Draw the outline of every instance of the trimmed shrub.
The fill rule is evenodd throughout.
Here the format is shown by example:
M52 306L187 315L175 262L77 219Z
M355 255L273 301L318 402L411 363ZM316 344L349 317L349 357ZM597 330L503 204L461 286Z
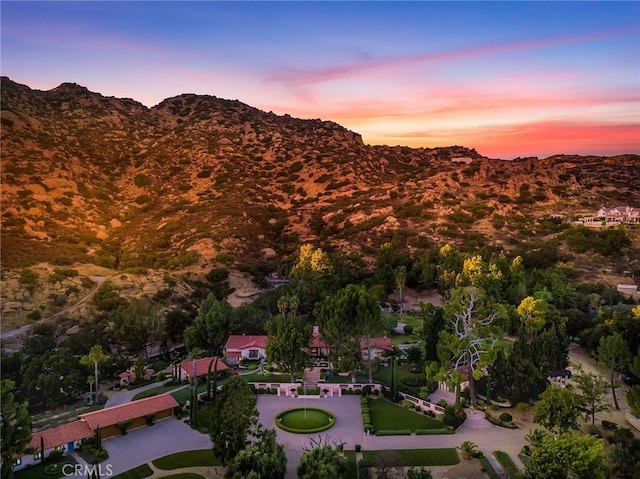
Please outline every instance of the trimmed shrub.
M376 432L376 436L384 436L403 435L411 435L413 431L409 430L379 430Z
M456 432L452 429L445 428L442 428L438 429L418 429L413 432L417 435L430 435L449 434L453 434Z
M412 334L414 329L412 326L407 324L408 325L405 325L403 329L404 329L404 333L408 335Z
M505 412L505 413L500 414L499 419L504 422L511 422L513 419L511 414Z
M360 452L361 450L361 446L360 444L356 444L355 447L355 452Z
M127 429L133 424L133 420L126 420L128 421L123 421L117 424L117 426L119 429L121 433L121 435L127 435Z
M618 425L615 423L607 420L603 420L602 423L602 425L605 429L610 430L614 430L618 428Z

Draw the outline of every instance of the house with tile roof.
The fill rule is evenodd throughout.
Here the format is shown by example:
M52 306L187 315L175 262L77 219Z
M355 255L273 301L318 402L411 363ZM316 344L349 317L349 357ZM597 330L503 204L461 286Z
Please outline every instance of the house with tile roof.
M225 361L230 365L238 365L243 359L250 360L257 360L264 359L266 355L266 351L267 335L230 335L224 347L225 357Z
M28 453L17 459L17 464L14 470L19 470L31 464L36 464L40 462L42 457L47 457L54 450L65 450L72 453L86 438L94 437L99 427L102 439L121 434L119 424L131 422L127 430L147 425L151 422L172 417L175 409L180 404L169 394L162 394L79 415L77 420L66 424L34 432L31 440L27 447Z
M154 396L83 414L79 416L80 420L84 420L93 432L100 426L102 433L102 439L122 433L118 424L131 421L130 429L146 425L148 422L147 417L151 418L155 421L166 418L172 417L174 410L179 404L174 397L169 394L163 394Z
M216 364L215 360L218 358L214 356L213 357L201 358L201 359L182 362L180 365L182 377L188 378L189 379L195 376L200 377L206 376L210 365L213 373L214 369L219 373L228 371L228 367L223 361L221 357Z

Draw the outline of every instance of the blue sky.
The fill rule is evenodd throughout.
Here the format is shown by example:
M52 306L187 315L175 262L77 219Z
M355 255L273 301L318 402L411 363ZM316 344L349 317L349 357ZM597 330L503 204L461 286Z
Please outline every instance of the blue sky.
M503 158L534 155L543 157L556 153L609 154L640 152L640 2L21 2L1 1L1 74L37 89L48 90L63 82L76 82L104 95L133 98L149 106L181 93L198 93L239 100L258 108L299 117L332 120L362 134L366 143L434 147L455 144L473 147L485 155Z

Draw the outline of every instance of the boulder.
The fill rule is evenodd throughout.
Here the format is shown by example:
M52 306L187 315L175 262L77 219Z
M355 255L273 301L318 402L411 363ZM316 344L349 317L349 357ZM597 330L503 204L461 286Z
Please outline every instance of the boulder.
M80 328L78 325L74 325L66 331L66 334L69 335L74 335L80 332Z

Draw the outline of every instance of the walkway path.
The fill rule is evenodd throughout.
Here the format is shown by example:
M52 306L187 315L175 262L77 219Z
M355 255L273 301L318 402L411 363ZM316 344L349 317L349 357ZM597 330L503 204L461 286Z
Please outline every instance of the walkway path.
M132 390L123 390L119 392L112 393L108 399L105 404L105 408L114 406L126 403L132 401L134 396L142 392L159 387L164 386L166 381L152 383ZM173 390L167 392L171 393L184 388L188 385L182 385L177 387Z

